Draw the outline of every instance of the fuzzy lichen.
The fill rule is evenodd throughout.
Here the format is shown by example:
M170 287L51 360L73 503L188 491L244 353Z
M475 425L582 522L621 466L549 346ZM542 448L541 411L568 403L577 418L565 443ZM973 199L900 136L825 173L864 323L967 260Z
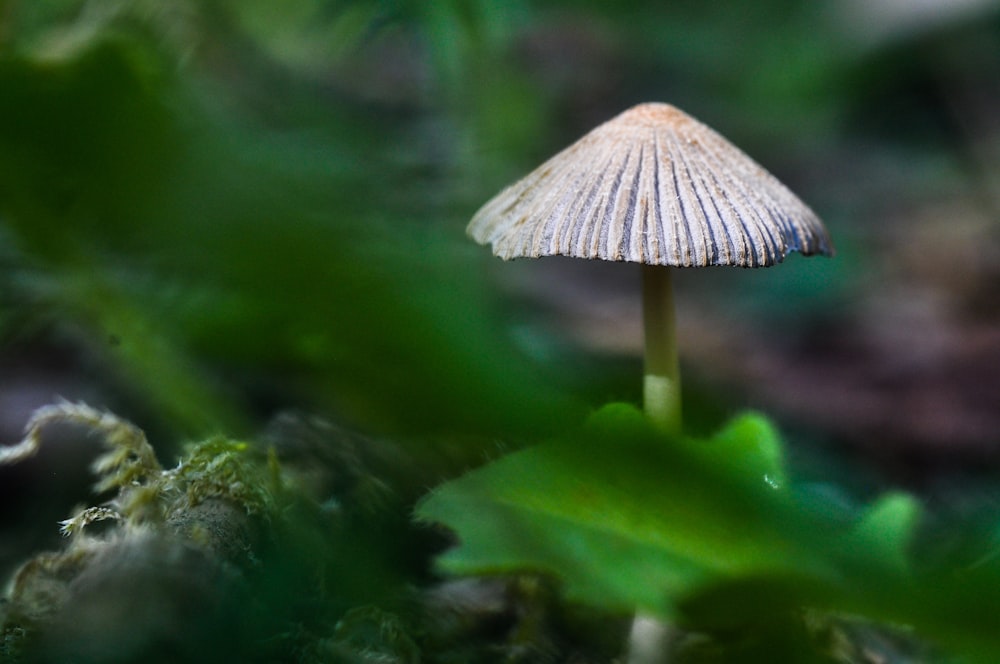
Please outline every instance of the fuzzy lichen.
M178 556L199 555L207 564L234 563L239 567L254 562L253 548L257 532L256 521L267 521L274 504L271 491L279 487L278 474L242 443L218 437L190 446L176 467L164 471L142 429L114 415L83 404L62 402L36 410L26 427L24 440L12 447L0 448L0 464L17 462L37 453L45 427L57 423L74 425L101 437L107 449L90 466L96 475L95 492L117 491L111 500L85 508L60 523L62 534L73 537L62 551L36 555L21 566L14 576L4 603L3 630L44 622L72 600L82 577L116 576L123 563L165 552L164 569ZM108 521L112 526L94 535L89 530L90 525Z
M35 454L48 424L68 424L100 437L105 446L93 466L98 490L111 492L60 524L67 539L59 551L37 554L17 570L0 602L0 653L30 656L34 662L160 661L148 656L165 651L201 654L199 647L225 641L223 655L261 635L244 626L269 623L279 632L303 596L323 614L315 620L328 628L279 647L302 656L299 661L353 661L405 664L421 660L419 647L402 620L370 610L343 613L356 591L353 571L344 572L345 548L376 546L371 527L388 524L393 489L368 469L371 442L332 426L286 427L281 435L264 435L258 443L215 437L187 445L176 465L164 470L141 429L122 419L82 404L63 402L35 413L21 445L3 449L6 463ZM259 613L275 601L275 616ZM326 509L331 502L343 506L334 514ZM219 661L178 657L170 661Z
M277 486L277 475L249 455L247 443L216 437L190 446L186 455L174 469L164 470L141 428L110 413L93 408L85 404L63 401L37 409L26 426L24 439L15 446L0 447L0 465L18 462L35 455L41 443L43 430L52 424L65 423L81 427L104 440L107 451L93 462L92 469L98 478L94 488L96 494L118 489L117 495L105 504L89 507L61 522L63 535L78 534L89 525L98 521L115 520L128 527L146 523L163 523L181 511L195 507L208 499L218 499L232 503L251 515L266 515L273 505L271 489Z
M109 449L109 453L100 457L94 462L94 471L103 477L102 481L107 483L106 487L97 487L100 492L163 470L141 429L109 412L96 409L85 404L61 401L37 409L26 424L24 439L14 446L0 447L0 465L15 463L33 456L40 448L43 430L50 425L63 422L83 427L103 437Z
M0 448L0 465L19 462L36 454L41 444L43 430L54 424L68 424L83 428L90 434L100 436L108 450L93 462L92 469L98 477L94 492L101 493L117 489L118 495L106 504L88 508L61 522L63 535L78 533L86 526L97 521L112 519L134 524L147 519L161 520L164 516L159 498L166 488L164 471L143 431L133 424L109 412L99 410L85 404L61 401L37 409L27 423L23 440L16 445Z
M119 512L108 507L98 506L100 507L90 507L80 512L75 516L60 522L60 532L65 536L70 536L81 531L84 528L92 523L107 520L119 520L123 517Z
M272 491L268 488L273 485L272 474L248 453L249 447L246 443L221 437L214 437L190 447L186 456L177 467L166 474L172 487L183 490L182 502L172 507L177 509L194 507L211 498L227 500L244 508L248 515L267 515L273 506Z

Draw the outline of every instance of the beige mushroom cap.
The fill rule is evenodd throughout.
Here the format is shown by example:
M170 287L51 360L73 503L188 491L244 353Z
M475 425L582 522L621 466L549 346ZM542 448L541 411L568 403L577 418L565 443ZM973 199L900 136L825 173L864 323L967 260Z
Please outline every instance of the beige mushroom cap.
M833 244L818 216L766 170L713 130L669 104L647 103L633 107L595 129L487 202L474 216L466 232L479 243L491 245L494 254L504 259L555 255L686 267L717 265L756 267L777 264L790 252L833 255Z

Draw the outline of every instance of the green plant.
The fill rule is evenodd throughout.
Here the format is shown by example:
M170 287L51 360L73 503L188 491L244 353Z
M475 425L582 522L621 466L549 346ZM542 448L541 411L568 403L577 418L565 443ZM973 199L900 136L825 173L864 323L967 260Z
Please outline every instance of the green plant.
M863 616L877 625L897 626L961 654L963 661L992 662L1000 649L1000 564L992 556L975 565L948 560L926 568L914 546L922 511L918 501L905 493L889 493L865 508L845 511L839 499L804 492L786 472L782 444L772 425L762 415L741 415L707 441L670 437L659 433L640 412L625 404L613 404L595 413L583 428L538 447L517 452L438 488L417 507L418 518L454 529L460 544L439 558L439 569L450 574L500 574L534 571L558 578L568 599L618 613L636 608L722 640L735 636L761 640L752 661L790 661L766 658L765 653L797 653L791 662L809 654L793 637L808 623L828 626L844 616ZM984 542L980 554L995 547Z

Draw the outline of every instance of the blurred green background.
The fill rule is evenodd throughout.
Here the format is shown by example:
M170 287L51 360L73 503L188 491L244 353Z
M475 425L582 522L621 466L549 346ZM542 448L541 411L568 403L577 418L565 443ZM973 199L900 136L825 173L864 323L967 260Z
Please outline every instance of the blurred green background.
M997 462L1000 388L1000 2L946 0L935 3L764 0L752 3L657 2L194 0L0 0L0 441L14 443L32 410L60 396L108 408L142 426L168 461L180 442L214 433L251 437L276 413L293 407L411 445L429 483L496 450L552 435L609 400L638 400L640 363L638 272L626 265L581 265L558 259L502 263L464 237L465 222L488 197L599 123L640 101L669 101L715 128L776 174L826 221L839 251L835 260L793 258L773 270L690 270L677 279L680 337L689 427L702 433L745 406L766 410L802 446L790 452L807 476L842 475L863 489L891 482L925 489L972 468L988 472ZM86 470L64 466L0 470L0 491L24 504L57 491L85 496ZM72 498L47 516L60 519Z

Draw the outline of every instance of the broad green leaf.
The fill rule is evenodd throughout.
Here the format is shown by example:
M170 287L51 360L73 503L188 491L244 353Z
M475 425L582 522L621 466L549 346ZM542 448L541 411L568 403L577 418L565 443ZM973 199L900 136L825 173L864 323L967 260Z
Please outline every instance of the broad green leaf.
M759 648L793 651L804 634L797 610L807 608L883 622L954 650L970 662L995 662L1000 645L1000 562L988 555L971 567L941 565L916 571L909 554L922 509L912 496L891 492L852 517L836 499L798 497L785 476L780 440L767 419L756 414L738 417L710 440L669 439L654 431L639 412L627 405L609 405L594 415L580 432L509 455L440 487L417 507L418 519L447 525L457 533L459 544L438 559L440 570L454 574L489 574L537 571L559 578L568 597L609 611L641 610L705 629L751 630Z
M738 419L714 441L671 440L656 433L638 411L626 405L611 405L599 411L579 434L513 454L440 488L417 508L420 519L447 524L457 532L462 544L440 558L441 569L453 573L480 573L535 569L559 575L571 597L603 607L624 610L638 608L668 616L679 599L717 580L747 576L807 576L823 583L835 581L835 566L820 552L836 548L833 539L798 510L786 492L777 491L762 477L769 473L782 478L780 452L772 428L758 415Z

